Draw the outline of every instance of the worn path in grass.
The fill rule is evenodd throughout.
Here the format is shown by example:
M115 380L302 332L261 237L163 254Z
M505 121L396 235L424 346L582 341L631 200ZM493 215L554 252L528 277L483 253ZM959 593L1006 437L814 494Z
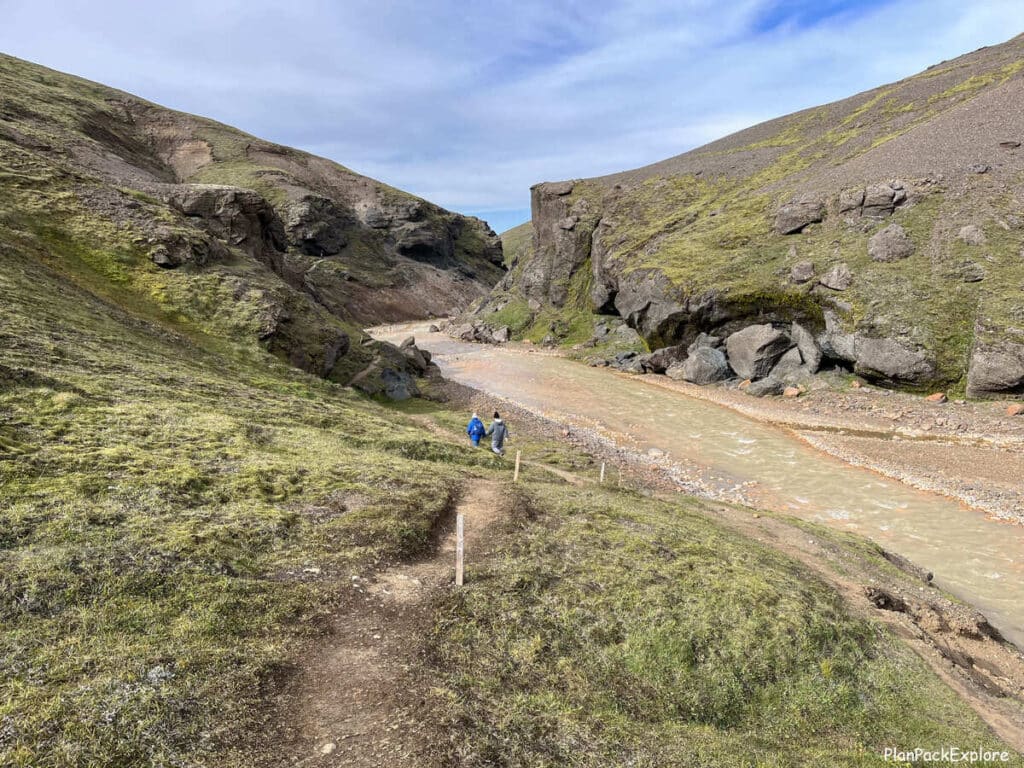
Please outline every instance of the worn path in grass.
M502 484L492 480L470 480L456 509L438 527L435 543L429 554L417 560L395 566L368 579L353 579L354 600L336 616L329 638L302 662L301 671L286 694L285 716L292 721L282 726L290 733L273 765L315 766L319 768L423 765L423 756L440 735L428 728L424 710L430 683L421 676L418 656L424 635L431 627L433 603L443 591L453 588L457 514L464 514L467 564L485 545L485 532L504 510Z

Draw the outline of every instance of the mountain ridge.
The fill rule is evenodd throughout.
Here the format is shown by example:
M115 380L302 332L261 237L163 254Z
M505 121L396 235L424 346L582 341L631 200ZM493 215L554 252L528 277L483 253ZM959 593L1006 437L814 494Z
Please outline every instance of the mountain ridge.
M1024 309L1019 296L1024 195L1019 114L1024 101L1024 36L974 52L895 83L759 124L662 162L602 177L536 184L532 189L533 245L480 309L479 320L498 323L515 318L522 334L536 322L578 328L586 314L616 314L637 331L651 349L682 346L677 358L703 333L724 337L752 324L775 324L793 340L792 321L809 326L827 362L882 382L914 388L944 387L980 396L1024 392ZM903 242L903 250L870 246L873 242ZM830 279L834 269L849 278Z
M457 214L309 153L267 142L219 122L167 109L126 93L7 56L0 56L0 181L5 199L0 206L0 241L46 259L70 280L93 283L99 291L126 293L161 321L265 347L302 369L346 383L370 363L380 368L367 381L371 390L384 391L377 375L389 370L403 378L411 373L403 357L369 341L360 329L363 325L444 315L484 295L504 273L500 242L484 221Z

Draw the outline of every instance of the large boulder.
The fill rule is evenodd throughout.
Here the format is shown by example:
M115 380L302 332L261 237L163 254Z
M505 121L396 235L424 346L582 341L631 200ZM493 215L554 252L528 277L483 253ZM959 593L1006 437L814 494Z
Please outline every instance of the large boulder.
M152 247L149 251L149 256L153 263L164 269L172 269L188 264L203 266L211 263L225 261L231 258L231 253L221 240L199 231L189 231L175 230L165 227L159 227L149 241Z
M822 221L825 214L825 207L822 201L814 198L803 198L783 205L776 212L774 225L776 231L780 234L791 234L801 232L807 225Z
M838 206L840 212L843 213L850 211L859 211L865 200L865 191L863 187L843 190L839 195Z
M823 356L823 352L813 334L797 322L793 322L791 329L791 335L796 344L808 372L813 374L819 370Z
M907 198L901 181L894 184L872 184L866 188L862 205L862 215L869 218L881 218L892 214L895 208Z
M914 243L903 227L894 223L884 228L871 237L868 244L868 254L875 262L891 262L907 258L913 254L915 250Z
M732 372L724 353L719 349L708 346L704 346L696 349L678 368L673 377L682 379L695 384L709 384L725 380L731 376Z
M791 267L790 274L790 280L796 284L801 284L809 282L814 277L815 271L813 262L805 260L796 263Z
M408 372L386 368L381 371L380 378L383 393L387 398L397 401L407 400L420 394L414 378Z
M726 346L729 364L740 377L753 380L767 376L777 361L792 345L790 338L784 333L768 324L749 326L729 336L726 340Z
M1009 342L988 344L977 344L972 353L968 374L967 395L974 397L1001 394L1024 394L1024 344Z
M856 358L854 334L846 330L839 316L833 310L824 310L825 327L821 334L816 338L823 355L833 359L852 363Z
M708 347L717 348L721 346L722 340L720 337L709 334L705 332L701 332L698 336L687 348L688 354L692 354L701 347Z
M906 383L923 383L935 376L935 363L923 352L910 348L893 339L856 335L854 347L856 359L854 371L868 378L883 378L890 381Z
M414 338L410 336L401 343L399 349L409 362L416 374L421 375L426 373L431 363L431 357L428 351L419 349Z

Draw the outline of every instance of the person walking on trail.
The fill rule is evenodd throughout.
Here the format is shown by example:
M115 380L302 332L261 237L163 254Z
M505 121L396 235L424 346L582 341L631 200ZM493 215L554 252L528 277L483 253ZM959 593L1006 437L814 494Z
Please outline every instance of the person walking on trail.
M504 456L504 444L506 439L510 438L510 433L507 426L497 411L495 411L492 424L485 434L492 438L492 451L499 456Z
M483 423L477 414L473 412L472 417L467 426L466 431L471 441L473 446L478 448L482 437L486 435L486 429Z

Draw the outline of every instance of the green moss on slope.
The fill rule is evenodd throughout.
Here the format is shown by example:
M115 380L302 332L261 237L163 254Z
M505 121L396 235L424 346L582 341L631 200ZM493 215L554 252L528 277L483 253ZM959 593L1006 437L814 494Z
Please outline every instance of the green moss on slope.
M474 574L470 589L450 599L434 639L434 653L447 678L440 695L452 724L452 759L466 766L502 765L795 766L813 765L883 766L883 748L903 743L930 748L953 744L998 746L981 722L906 648L889 635L848 614L836 595L794 563L711 523L696 504L664 504L631 493L536 485L517 497L521 528L501 556Z
M181 335L156 312L148 317L77 287L60 273L62 251L56 250L52 270L30 257L5 253L0 289L4 312L0 384L0 763L13 766L166 765L229 763L222 750L258 729L264 684L302 637L319 630L339 586L352 574L423 548L436 518L446 510L466 471L486 472L489 461L423 435L420 427L331 383L301 374L257 349L232 355L230 345L205 334Z

